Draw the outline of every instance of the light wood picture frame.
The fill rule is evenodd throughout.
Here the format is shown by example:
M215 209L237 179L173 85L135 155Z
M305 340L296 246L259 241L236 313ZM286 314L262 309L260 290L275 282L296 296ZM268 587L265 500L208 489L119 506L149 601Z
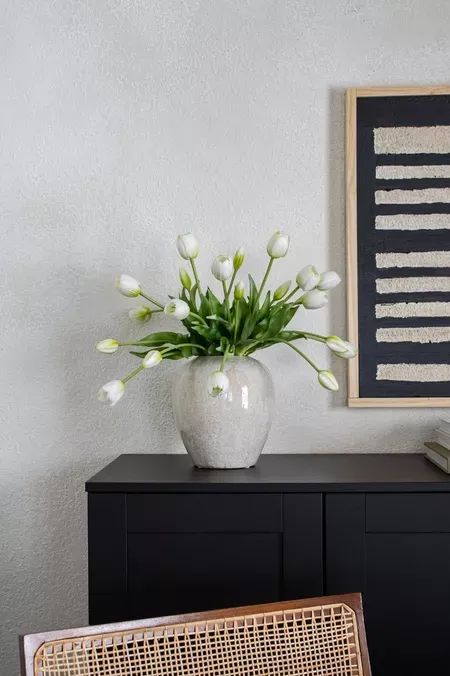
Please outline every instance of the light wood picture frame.
M450 407L450 262L450 160L450 86L427 87L351 88L346 93L346 211L347 255L347 310L349 339L358 347L358 357L349 361L348 382L348 407Z

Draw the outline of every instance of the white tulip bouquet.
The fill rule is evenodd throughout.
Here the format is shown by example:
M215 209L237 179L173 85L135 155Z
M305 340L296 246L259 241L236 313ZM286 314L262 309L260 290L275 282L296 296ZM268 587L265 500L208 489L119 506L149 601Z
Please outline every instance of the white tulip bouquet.
M139 365L121 380L114 380L101 387L98 394L99 400L114 406L123 395L126 383L142 371L155 366L162 361L205 356L222 356L220 368L209 376L208 389L210 396L217 396L227 391L229 384L225 369L229 356L248 356L254 352L280 343L292 349L317 372L319 383L328 390L336 391L340 388L334 374L329 370L321 368L294 343L299 340L313 340L323 343L339 357L349 359L356 355L356 349L352 344L334 335L326 336L302 330L290 330L286 328L301 307L306 310L320 309L328 303L328 291L340 284L340 276L334 271L319 273L313 265L307 265L297 274L293 288L289 293L292 281L287 281L273 291L264 291L274 261L285 256L289 246L289 236L278 231L268 241L267 250L269 260L264 276L258 285L250 274L247 294L243 282L235 279L244 262L245 254L241 247L233 256L220 255L215 258L211 267L212 275L221 283L223 298L219 299L208 286L205 290L201 285L195 262L199 252L197 240L191 233L177 237L177 249L181 257L189 262L193 278L184 267L180 271L181 290L178 297L173 297L164 305L144 291L137 280L124 273L117 278L117 290L126 297L142 297L149 303L129 310L129 318L144 323L151 319L154 313L162 313L182 323L186 332L165 331L152 333L132 342L121 342L111 338L98 342L96 346L99 351L108 354L114 353L121 347L134 347L131 353L140 359Z

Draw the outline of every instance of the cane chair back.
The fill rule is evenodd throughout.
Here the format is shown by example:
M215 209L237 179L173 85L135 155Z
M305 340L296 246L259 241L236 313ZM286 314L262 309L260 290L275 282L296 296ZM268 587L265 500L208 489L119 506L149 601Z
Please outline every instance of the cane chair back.
M360 595L353 594L339 597L327 597L170 617L24 636L21 640L22 652L22 675L27 676L370 676Z

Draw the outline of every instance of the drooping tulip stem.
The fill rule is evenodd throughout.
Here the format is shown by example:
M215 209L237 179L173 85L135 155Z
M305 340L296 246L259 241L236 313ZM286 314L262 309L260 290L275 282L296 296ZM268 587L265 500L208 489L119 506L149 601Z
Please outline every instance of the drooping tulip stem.
M224 352L221 363L220 370L221 371L223 372L228 356L229 352L229 347L227 346Z
M295 346L290 343L289 341L283 340L279 342L281 342L286 344L298 354L308 363L319 373L322 370L312 361L313 360L309 357Z
M150 302L157 306L162 311L164 310L164 306L160 303L142 291L140 291L140 295Z
M140 364L137 368L132 371L127 375L121 379L124 384L134 377L143 370L144 370L144 367L141 365Z
M255 300L255 306L258 306L259 300L262 292L269 276L273 263L275 259L271 256L263 278L259 289Z

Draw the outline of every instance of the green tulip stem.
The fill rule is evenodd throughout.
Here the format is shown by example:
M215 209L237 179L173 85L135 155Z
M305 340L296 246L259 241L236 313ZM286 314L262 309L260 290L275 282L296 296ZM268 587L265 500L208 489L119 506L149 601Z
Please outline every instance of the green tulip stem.
M150 302L157 306L160 310L164 310L164 306L160 303L142 291L141 290L140 295L146 299Z
M238 270L236 269L234 269L233 273L230 280L227 291L227 297L229 297L230 292L233 287Z
M283 303L287 302L301 287L298 285L296 285L296 286L287 296L282 299Z
M229 290L231 286L227 288L226 282L222 280L222 285L224 296L224 301L226 314L228 319L230 319L229 297Z
M296 352L316 370L316 372L320 372L321 369L304 353L295 346L290 343L290 342L283 340L279 342L281 342L286 344L287 345Z
M124 384L134 377L144 369L145 368L141 365L135 369L129 373L129 374L122 378L122 381Z
M258 307L259 300L262 292L269 276L273 263L275 259L271 256L262 281L255 300L255 306Z
M221 363L220 370L221 371L223 372L226 362L228 357L229 347L227 346L224 352Z
M197 288L198 291L201 298L203 297L203 295L201 289L199 278L196 267L195 260L191 258L190 262L195 280Z
M234 338L233 336L234 347L236 347L237 338L237 334L239 323L240 300L239 299L234 302L235 307L234 326Z

